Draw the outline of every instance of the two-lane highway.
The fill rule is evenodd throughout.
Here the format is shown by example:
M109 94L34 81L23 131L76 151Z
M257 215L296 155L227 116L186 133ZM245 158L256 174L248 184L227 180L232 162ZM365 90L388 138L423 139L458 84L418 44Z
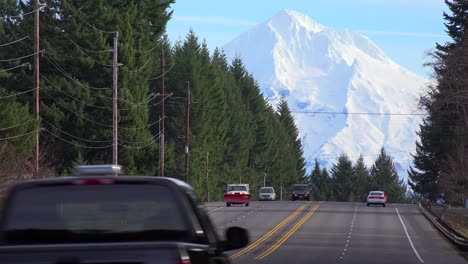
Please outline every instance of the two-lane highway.
M286 263L428 263L468 263L452 245L441 236L419 211L416 205L387 204L387 207L373 206L369 207L361 203L317 202L302 202L276 201L274 202L252 202L249 207L243 206L226 207L223 203L214 203L208 204L207 209L220 235L230 226L239 226L249 229L251 240L250 245L243 249L230 253L234 263L257 263L261 264Z

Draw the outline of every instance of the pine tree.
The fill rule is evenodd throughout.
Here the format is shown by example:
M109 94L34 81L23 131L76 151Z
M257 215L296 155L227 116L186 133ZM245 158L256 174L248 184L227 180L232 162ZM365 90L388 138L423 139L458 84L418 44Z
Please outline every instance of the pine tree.
M468 109L468 102L465 96L467 84L467 76L468 47L466 26L468 6L467 2L462 0L445 1L452 14L444 13L448 35L452 38L451 42L436 45L436 50L431 54L435 60L430 64L434 70L437 84L429 89L429 93L421 98L420 103L424 109L428 111L429 115L421 129L421 143L418 147L419 149L415 156L415 169L410 169L410 177L414 182L409 183L426 198L433 199L438 191L445 191L449 200L461 202L464 197L464 189L467 183L464 170L467 165L464 157L468 155L468 143L465 139L468 135L468 121L466 113ZM433 164L428 160L432 160Z
M323 186L321 187L323 195L324 195L324 200L329 201L334 201L336 200L333 189L333 185L332 180L326 168L322 168L321 177L321 181L323 184Z
M355 164L353 169L354 173L353 178L353 196L355 200L353 201L364 201L369 190L369 185L368 181L369 177L369 170L365 164L364 159L362 155L360 155Z
M402 180L400 180L391 157L387 154L384 148L382 148L378 157L375 161L370 170L371 180L370 187L371 185L371 190L381 190L385 192L388 196L388 202L405 202L406 188Z
M299 137L299 131L295 124L294 119L289 108L287 101L285 97L281 97L278 105L277 110L280 116L280 121L287 131L290 138L288 141L291 141L294 150L293 157L296 162L296 173L298 174L295 176L302 180L305 176L305 163L304 154L301 141Z
M341 154L338 158L337 162L332 166L331 171L332 181L333 183L334 195L337 201L351 201L352 195L352 183L351 181L353 173L354 173L352 163L346 154Z
M323 190L319 187L321 187L321 181L320 183L321 173L322 173L318 159L315 159L314 166L313 170L312 171L309 176L311 189L311 199L321 201L326 200L323 196Z
M435 147L431 135L429 120L425 118L420 126L420 132L418 133L420 140L416 144L416 152L413 156L414 167L409 167L408 174L409 179L408 182L412 189L425 200L434 201L438 197L437 184L440 173L440 169Z

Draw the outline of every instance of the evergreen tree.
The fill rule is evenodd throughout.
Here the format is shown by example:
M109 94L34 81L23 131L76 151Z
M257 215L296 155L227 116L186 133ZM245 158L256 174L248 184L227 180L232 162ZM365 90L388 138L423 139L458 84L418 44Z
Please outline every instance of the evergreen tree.
M425 118L420 126L420 131L418 134L420 138L420 141L416 142L416 152L413 156L414 167L409 167L408 174L409 179L408 182L411 187L418 195L422 196L425 200L434 201L438 196L437 184L440 173L439 163L437 159L436 149L432 148L436 146L430 142L432 142L429 120Z
M334 194L332 180L326 168L322 168L321 177L321 181L323 184L323 186L321 187L323 195L324 195L324 200L329 201L335 201L336 199Z
M322 173L318 159L315 159L314 165L314 169L312 171L309 176L311 189L311 198L314 200L321 201L325 200L323 196L322 191L320 188L321 184L320 182L321 174Z
M277 110L280 116L280 121L287 131L289 137L290 137L288 141L292 142L292 146L294 151L293 155L293 159L296 163L297 178L304 179L305 175L305 163L304 154L301 141L299 137L299 131L295 124L294 119L289 108L287 101L285 97L281 97L278 105Z
M368 181L369 177L369 170L365 164L364 159L362 155L360 155L356 162L354 166L353 185L353 195L354 201L365 201L369 190L369 185Z
M459 0L445 1L452 14L444 13L447 31L452 40L442 45L436 43L436 50L431 54L435 60L430 64L434 70L436 79L436 85L430 88L428 94L420 98L420 104L430 114L421 128L421 143L418 147L419 149L415 156L415 169L410 169L410 178L414 182L410 182L418 192L426 198L433 199L437 190L446 192L448 200L457 201L461 203L464 197L464 188L467 184L464 169L467 165L464 157L468 154L467 142L465 139L468 135L468 121L466 113L468 109L468 100L462 95L466 92L468 47L466 25L468 9L467 1Z
M172 45L163 33L171 14L168 8L175 1L129 0L107 1L103 0L61 1L45 0L45 5L41 10L41 46L47 51L41 59L41 114L43 131L41 142L48 142L43 148L46 161L56 168L58 174L68 174L72 166L89 161L93 163L110 163L112 155L112 84L113 43L118 31L118 60L120 64L118 72L119 161L124 167L127 174L140 174L155 175L159 174L161 123L165 123L165 175L185 179L185 146L186 116L187 81L191 87L190 130L190 173L189 182L204 200L207 189L211 189L211 198L219 200L225 184L240 181L250 183L253 190L263 184L263 175L268 175L267 182L276 188L287 190L290 185L304 180L305 164L300 139L290 111L284 98L276 111L262 94L254 78L245 69L241 60L237 57L230 65L223 53L216 49L211 56L205 43L200 43L194 32L190 31L184 41ZM33 16L20 16L35 9L32 2L6 0L0 11L3 16L21 15L15 19L0 20L0 43L9 43L25 32L33 39ZM33 131L37 124L33 122L7 130L1 127L31 118L32 94L0 100L0 111L11 117L0 121L0 138ZM29 91L33 80L31 71L19 66L14 74L0 73L0 97ZM21 57L31 52L31 40L0 49L0 58ZM8 149L20 153L30 153L33 141L28 137L23 140L8 140ZM161 77L165 78L166 93L161 93ZM164 50L164 64L161 69L160 49ZM160 107L163 100L166 108L164 117ZM16 67L30 59L18 61ZM0 67L11 66L0 62ZM210 176L207 184L206 174Z
M405 202L406 188L402 180L400 180L391 157L387 154L384 148L382 148L378 157L371 168L370 173L371 177L371 181L370 185L372 190L381 190L385 192L388 196L388 202Z
M353 191L352 187L352 183L351 181L353 173L354 173L352 163L346 154L341 154L338 158L337 162L332 166L331 171L332 182L333 182L334 195L337 201L351 201Z

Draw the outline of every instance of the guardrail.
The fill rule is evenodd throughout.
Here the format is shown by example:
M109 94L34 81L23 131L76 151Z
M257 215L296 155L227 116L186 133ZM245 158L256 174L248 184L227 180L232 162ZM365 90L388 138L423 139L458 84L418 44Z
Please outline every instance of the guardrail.
M434 226L456 246L465 251L468 251L468 240L461 235L446 224L438 217L434 215L429 211L425 208L425 206L420 203L419 204L419 208L422 213L431 221Z

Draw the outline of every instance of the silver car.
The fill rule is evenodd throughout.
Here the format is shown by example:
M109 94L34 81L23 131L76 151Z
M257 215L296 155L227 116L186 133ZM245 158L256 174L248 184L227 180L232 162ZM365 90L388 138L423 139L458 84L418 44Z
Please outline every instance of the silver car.
M259 199L260 201L265 200L269 200L273 201L276 199L276 195L275 191L273 187L261 187L259 193Z

